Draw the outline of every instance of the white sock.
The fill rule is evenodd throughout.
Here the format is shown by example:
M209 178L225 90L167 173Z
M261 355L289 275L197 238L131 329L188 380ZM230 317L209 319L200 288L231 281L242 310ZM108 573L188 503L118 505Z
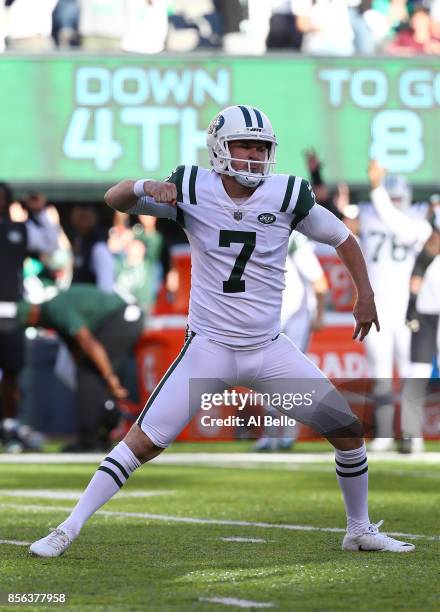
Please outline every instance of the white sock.
M141 463L126 444L121 441L106 457L98 468L74 509L70 515L59 527L64 531L73 539L78 536L81 529L88 519L120 489L134 470L140 467Z
M358 535L366 530L370 524L368 512L368 468L365 443L363 443L361 447L357 449L346 451L335 449L335 456L337 479L343 494L347 518L347 531L352 535Z

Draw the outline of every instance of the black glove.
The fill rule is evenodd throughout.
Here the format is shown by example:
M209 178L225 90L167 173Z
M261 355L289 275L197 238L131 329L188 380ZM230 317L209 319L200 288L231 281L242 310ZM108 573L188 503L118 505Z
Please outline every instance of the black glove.
M418 332L420 328L419 314L416 307L417 294L410 293L410 297L406 314L406 324L412 332Z

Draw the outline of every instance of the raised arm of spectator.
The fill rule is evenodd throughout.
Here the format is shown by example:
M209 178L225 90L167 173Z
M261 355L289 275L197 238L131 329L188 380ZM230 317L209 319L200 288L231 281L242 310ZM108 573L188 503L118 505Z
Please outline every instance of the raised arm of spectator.
M96 283L97 287L109 293L111 293L114 289L115 277L116 275L114 258L107 245L103 242L99 242L94 245L91 254L91 267L96 276Z
M376 211L384 224L391 230L401 243L406 244L411 244L418 240L425 242L432 232L432 228L428 220L411 218L396 207L385 189L382 185L382 181L385 175L385 170L380 166L376 160L372 160L369 165L368 172L371 189L371 200Z

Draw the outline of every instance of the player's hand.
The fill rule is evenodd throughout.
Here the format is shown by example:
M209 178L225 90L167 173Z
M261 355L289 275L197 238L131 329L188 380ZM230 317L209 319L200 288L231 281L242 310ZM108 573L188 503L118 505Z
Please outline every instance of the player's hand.
M113 396L117 399L125 399L128 395L128 391L121 384L119 379L117 375L112 374L106 377L106 381L109 389Z
M373 294L372 296L366 297L358 298L353 309L353 313L356 323L355 329L353 335L353 340L358 338L361 343L370 331L373 324L375 325L377 331L380 332L380 327Z
M176 205L177 201L177 191L176 186L172 183L163 182L159 181L147 181L144 185L144 190L146 194L153 198L157 202L163 203L167 203L172 205Z
M374 159L370 161L368 168L368 175L370 183L372 190L379 186L382 182L386 174L385 169L380 165L378 161Z

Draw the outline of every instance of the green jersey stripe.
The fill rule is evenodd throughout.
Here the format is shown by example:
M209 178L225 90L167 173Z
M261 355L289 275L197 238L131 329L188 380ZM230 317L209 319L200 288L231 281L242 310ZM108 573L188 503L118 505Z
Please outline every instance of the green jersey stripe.
M302 181L301 177L295 177L295 179L292 194L288 208L286 212L293 214L298 198L302 182Z
M144 408L138 418L137 423L140 427L148 410L164 385L182 359L194 337L192 334L185 343L181 351L178 356L170 366L154 390L147 402Z
M183 202L182 183L185 170L185 166L178 166L166 180L166 182L172 183L176 185L177 195L177 202Z
M290 202L294 185L295 177L293 176L289 176L286 190L282 205L280 211L281 212L286 212Z
M197 205L196 188L196 179L198 170L198 166L192 166L189 181L189 199L191 204L196 205Z

